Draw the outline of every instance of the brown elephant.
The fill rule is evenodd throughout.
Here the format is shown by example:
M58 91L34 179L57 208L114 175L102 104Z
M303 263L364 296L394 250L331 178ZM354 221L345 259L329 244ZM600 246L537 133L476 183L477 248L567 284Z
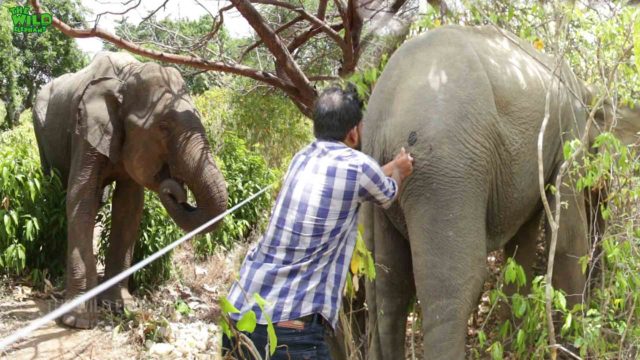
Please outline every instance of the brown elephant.
M75 73L63 75L44 86L38 94L33 111L34 126L43 168L48 172L52 169L58 170L66 187L66 210L68 222L68 242L66 272L66 298L72 298L95 286L97 282L96 265L92 243L95 220L105 186L115 182L112 206L112 224L105 262L105 280L130 267L143 207L144 187L156 192L169 214L180 227L189 231L226 210L227 194L224 178L215 163L201 122L181 76L176 69L152 63L141 63L128 54L103 52L96 55L89 65ZM71 327L88 328L92 326L93 310L86 305L61 318L63 323ZM130 298L126 279L101 295L98 301L126 305ZM197 206L188 205L185 185L193 193Z

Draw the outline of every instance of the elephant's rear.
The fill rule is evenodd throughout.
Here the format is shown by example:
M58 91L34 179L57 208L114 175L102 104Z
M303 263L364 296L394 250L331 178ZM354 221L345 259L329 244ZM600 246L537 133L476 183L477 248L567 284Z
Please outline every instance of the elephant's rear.
M490 28L465 28L451 26L432 31L406 43L394 54L378 82L371 97L366 117L363 150L382 162L390 160L396 150L403 146L415 156L415 174L408 180L403 198L415 199L429 191L436 193L448 192L452 197L466 189L468 201L485 205L489 242L486 247L494 249L503 245L538 207L536 152L537 135L544 115L546 90L551 78L552 61L512 35ZM545 178L550 177L561 154L561 140L556 134L568 131L557 129L559 122L552 119L545 143ZM567 112L563 107L568 91L553 93L552 108ZM576 81L569 71L567 81ZM558 111L552 110L554 118Z
M414 193L421 194L427 184L445 190L463 181L468 189L474 187L486 191L489 175L491 154L498 151L494 145L500 141L493 128L499 116L495 106L492 85L473 47L467 46L466 32L456 28L442 30L407 42L391 58L378 82L370 99L365 120L363 150L382 163L391 160L395 152L404 146L415 157L414 174L407 181L403 197L411 198ZM475 174L472 179L463 178L469 171Z
M410 253L416 294L426 315L423 320L424 352L426 358L443 359L465 358L465 338L468 316L476 304L484 280L487 251L502 247L540 207L537 174L536 142L540 125L545 114L545 99L551 76L552 61L511 35L489 28L444 27L407 42L390 59L371 96L364 125L363 150L382 163L389 161L402 146L414 156L414 172L405 182L398 202L389 210L365 208L373 222L372 239L374 251L385 248L385 241L393 241L393 253ZM405 269L408 258L398 260L378 251L375 262L385 265L391 274L401 274L398 279L382 276L377 279L373 295L367 294L369 302L377 306L378 311L371 315L370 325L380 324L374 334L372 359L401 357L403 352L387 355L394 349L402 349L403 336L396 336L407 318L402 314L393 320L384 306L401 292L384 293L412 275ZM543 159L546 178L550 177L562 156L561 135L572 130L568 124L559 122L561 115L578 114L570 95L576 80L569 71L565 80L573 85L552 88L549 126L545 140ZM408 238L409 246L398 239L388 239L393 227Z
M69 124L73 119L72 96L74 88L78 86L74 78L77 74L69 73L54 79L43 87L38 93L34 104L33 113L34 130L38 144L42 167L47 173L54 169L58 171L65 187L70 164L70 151L71 137L73 133Z

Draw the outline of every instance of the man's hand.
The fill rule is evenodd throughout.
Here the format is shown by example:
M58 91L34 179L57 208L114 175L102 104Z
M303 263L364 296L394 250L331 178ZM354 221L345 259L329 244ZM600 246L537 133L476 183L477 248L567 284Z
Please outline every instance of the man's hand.
M384 174L393 178L400 188L402 181L412 173L413 169L413 159L410 154L406 152L403 146L400 151L393 160L382 167Z

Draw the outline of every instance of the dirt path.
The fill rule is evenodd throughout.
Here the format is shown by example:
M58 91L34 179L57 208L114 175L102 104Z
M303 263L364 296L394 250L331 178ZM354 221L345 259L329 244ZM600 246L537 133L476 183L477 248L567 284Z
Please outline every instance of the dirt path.
M13 345L9 350L0 354L3 359L110 359L137 358L139 351L135 345L128 343L128 337L127 333L114 336L111 327L101 324L93 330L73 330L59 325L54 322L50 323L35 331L31 337ZM16 300L12 298L18 290L13 289L13 293L4 298L0 307L0 337L4 337L19 328L26 325L30 321L50 311L55 305L55 301L30 298Z
M220 252L203 261L196 261L193 250L188 243L174 251L175 278L143 298L137 296L135 310L141 314L134 322L121 319L111 319L103 314L98 317L98 324L93 330L74 330L51 322L36 331L27 339L21 341L0 354L0 359L183 359L217 359L219 351L217 340L219 333L215 324L219 321L218 297L225 294L234 276L234 271L246 250L246 245L239 246L231 252ZM0 282L0 338L5 337L35 319L53 310L62 300L55 300L51 294L37 293L29 287L14 283L16 279L1 277ZM149 341L148 331L155 325L162 327L162 335L156 336L153 341ZM177 314L174 307L179 301L189 306L189 314ZM118 325L121 331L113 332Z

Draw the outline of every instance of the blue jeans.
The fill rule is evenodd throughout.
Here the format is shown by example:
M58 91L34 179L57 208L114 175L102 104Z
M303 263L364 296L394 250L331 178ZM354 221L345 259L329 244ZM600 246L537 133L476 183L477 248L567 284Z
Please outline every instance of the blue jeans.
M274 327L277 339L277 346L276 350L270 359L275 360L331 360L329 350L325 338L328 331L322 323L314 320L305 324L304 329L300 330L280 327L274 323ZM258 324L253 333L245 333L254 344L262 359L266 359L265 352L268 342L267 326ZM236 341L228 339L223 333L223 348L222 353L225 359L240 359L255 360L246 350L242 352L242 356L235 347Z

